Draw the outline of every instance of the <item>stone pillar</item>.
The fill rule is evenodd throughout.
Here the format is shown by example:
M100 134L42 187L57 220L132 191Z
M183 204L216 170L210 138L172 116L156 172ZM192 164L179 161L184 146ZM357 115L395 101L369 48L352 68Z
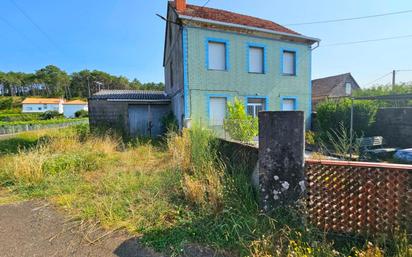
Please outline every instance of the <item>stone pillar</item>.
M268 111L259 113L259 190L260 204L264 211L270 211L277 207L292 205L298 201L303 195L305 191L304 166L304 111Z

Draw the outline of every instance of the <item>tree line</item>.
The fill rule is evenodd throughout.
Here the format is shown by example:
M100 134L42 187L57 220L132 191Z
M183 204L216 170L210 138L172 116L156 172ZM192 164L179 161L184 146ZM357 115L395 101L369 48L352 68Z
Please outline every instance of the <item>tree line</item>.
M37 96L52 97L79 98L86 98L102 89L123 89L146 90L164 90L164 83L142 83L136 79L131 81L127 78L123 76L115 76L99 70L83 70L70 74L53 65L49 65L33 73L13 72L0 72L0 95L11 96Z

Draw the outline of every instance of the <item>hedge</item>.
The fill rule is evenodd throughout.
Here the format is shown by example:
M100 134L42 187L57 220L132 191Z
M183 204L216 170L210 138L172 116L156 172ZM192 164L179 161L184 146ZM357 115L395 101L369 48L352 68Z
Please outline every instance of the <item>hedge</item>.
M349 131L350 125L351 103L351 99L345 99L337 101L327 101L320 103L317 107L317 120L318 130L322 133L333 130L337 131L341 122ZM357 136L366 135L369 133L375 121L376 114L378 107L376 103L372 101L366 100L354 100L354 120L353 125L354 131Z
M41 120L24 121L6 122L0 122L0 126L4 126L23 125L35 125L50 124L54 124L70 122L83 121L88 120L88 118L73 118L69 119L65 118L63 119L59 119Z

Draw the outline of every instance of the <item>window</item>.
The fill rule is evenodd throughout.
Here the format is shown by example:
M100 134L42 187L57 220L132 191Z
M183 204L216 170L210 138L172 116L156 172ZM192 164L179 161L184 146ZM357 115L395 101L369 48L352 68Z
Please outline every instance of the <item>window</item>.
M295 111L296 109L296 99L292 98L283 98L282 101L282 111Z
M286 75L296 75L296 52L292 51L283 51L283 58L282 69L282 73Z
M208 69L213 70L225 70L227 69L226 56L226 43L222 42L217 42L209 41L208 44L208 57L207 55L208 61Z
M26 107L26 110L30 111L34 108L31 107Z
M209 116L210 125L215 126L222 126L224 121L224 119L226 116L226 110L227 98L225 97L210 97Z
M38 110L42 110L42 108L40 107L38 107Z
M254 73L264 73L264 48L262 47L255 47L251 46L250 48L249 46L249 72Z
M265 110L266 100L267 99L261 98L248 98L247 101L247 114L254 117L257 117L259 112Z
M345 85L345 91L346 95L351 95L352 91L352 87L350 82L347 82Z
M47 104L43 104L43 108L46 109L47 109Z

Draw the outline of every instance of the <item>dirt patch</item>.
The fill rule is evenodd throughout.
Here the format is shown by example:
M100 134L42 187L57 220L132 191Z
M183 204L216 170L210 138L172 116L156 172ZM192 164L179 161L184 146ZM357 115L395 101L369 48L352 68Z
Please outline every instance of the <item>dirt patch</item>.
M83 233L76 222L70 221L50 205L48 203L40 201L28 201L12 204L0 205L0 252L2 257L23 256L100 256L137 257L157 257L164 256L139 245L138 240L129 236L122 232L109 233L99 230L97 230L90 234L93 238L85 238L85 233ZM98 239L95 243L90 243Z

